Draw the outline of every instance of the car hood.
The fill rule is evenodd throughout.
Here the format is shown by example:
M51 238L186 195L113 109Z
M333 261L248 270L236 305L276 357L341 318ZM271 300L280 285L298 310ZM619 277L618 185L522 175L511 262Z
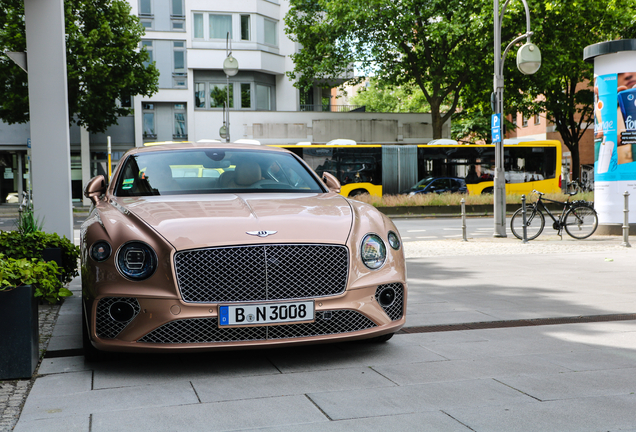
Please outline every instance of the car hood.
M318 243L345 244L350 233L353 219L351 207L346 199L335 193L321 194L237 194L158 196L149 197L117 198L110 202L122 211L146 223L179 250L203 247L227 245L288 242L293 243ZM266 237L255 235L262 231L270 232Z

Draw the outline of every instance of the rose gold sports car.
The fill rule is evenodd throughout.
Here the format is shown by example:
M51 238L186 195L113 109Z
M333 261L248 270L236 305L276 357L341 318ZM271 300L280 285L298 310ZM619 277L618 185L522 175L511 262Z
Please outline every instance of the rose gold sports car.
M178 143L131 149L122 158L108 186L103 176L94 177L87 185L84 194L94 202L89 215L81 230L84 348L86 359L95 359L103 351L202 350L224 348L276 346L286 344L363 339L387 340L404 325L407 289L405 263L399 234L393 223L370 205L341 197L337 180L327 172L321 180L302 159L283 149L247 144Z

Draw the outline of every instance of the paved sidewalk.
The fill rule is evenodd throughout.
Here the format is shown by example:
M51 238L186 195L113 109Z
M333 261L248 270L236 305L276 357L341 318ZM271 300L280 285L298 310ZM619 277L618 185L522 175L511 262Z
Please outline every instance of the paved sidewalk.
M233 431L380 431L636 431L636 301L634 248L620 247L622 238L597 236L583 242L544 236L526 245L512 238L428 241L404 244L408 260L409 289L406 326L417 332L399 334L385 344L354 343L267 350L173 355L120 355L107 362L86 365L77 350L81 347L78 281L74 281L75 296L63 304L47 351L14 431ZM519 320L572 317L604 319L608 321L506 328ZM483 322L482 329L427 332L445 325Z

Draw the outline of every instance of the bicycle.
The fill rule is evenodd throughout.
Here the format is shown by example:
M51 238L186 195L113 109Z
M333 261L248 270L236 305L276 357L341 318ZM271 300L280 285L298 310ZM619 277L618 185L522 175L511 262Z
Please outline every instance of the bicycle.
M547 213L553 221L553 228L558 231L558 235L562 237L563 228L572 237L576 239L584 239L589 237L596 231L598 224L598 216L591 203L581 200L570 202L569 199L564 202L543 198L544 193L533 190L539 197L536 203L526 205L526 228L527 240L532 240L538 237L542 232L545 226L545 218L543 212ZM515 237L523 240L523 208L516 211L513 215L510 224L511 230ZM547 201L565 205L557 219L545 205L543 201ZM570 197L576 193L569 193Z

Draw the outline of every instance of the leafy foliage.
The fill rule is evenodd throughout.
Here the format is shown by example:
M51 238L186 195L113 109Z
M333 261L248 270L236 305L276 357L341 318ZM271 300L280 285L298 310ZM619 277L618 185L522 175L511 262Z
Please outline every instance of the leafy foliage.
M60 248L62 253L62 266L60 270L61 279L64 284L68 283L79 274L78 269L79 248L64 236L62 237L55 233L51 234L39 231L25 234L23 234L18 231L4 231L0 233L0 254L4 254L6 257L14 259L41 259L44 248Z
M69 115L70 121L85 126L91 133L104 132L108 126L116 124L118 117L132 114L132 109L118 106L118 100L123 100L133 95L149 96L157 91L158 69L152 64L145 64L149 59L148 52L138 49L144 30L137 17L130 14L130 7L125 0L65 0L65 9ZM10 124L28 122L29 116L27 74L5 56L0 56L0 118ZM24 22L24 3L17 0L3 0L0 4L0 46L5 50L22 52L26 50L26 42Z
M364 105L367 112L430 112L430 106L426 101L420 88L412 83L396 86L388 85L373 78L369 80L369 87L364 87L355 95L351 99L352 105Z
M590 0L571 2L559 0L539 0L530 3L532 20L533 40L542 51L542 66L536 74L531 76L513 76L511 80L506 82L508 88L524 90L507 90L506 103L510 108L510 112L517 110L528 116L540 112L545 112L547 117L555 126L572 155L573 167L579 167L579 143L584 133L593 122L593 89L589 83L593 83L593 64L584 61L582 54L586 46L603 41L634 36L634 0ZM575 179L579 176L578 168L572 171ZM508 62L514 65L514 52Z
M35 216L32 205L27 205L20 211L19 216L16 222L17 230L20 234L28 234L36 232L41 231L43 223Z
M72 292L64 287L58 276L60 272L55 262L45 262L36 258L28 259L24 258L18 259L8 258L0 253L0 292L18 289L22 286L29 285L35 286L35 297L41 298L51 304L59 302L61 298L71 296Z
M492 83L491 76L492 70L483 60L492 49L492 11L485 8L483 2L475 0L349 0L290 0L290 9L285 19L286 31L292 40L301 44L303 49L292 55L296 68L287 74L299 88L306 89L314 85L333 86L338 84L334 77L353 77L352 65L388 84L397 86L413 84L420 88L430 108L434 138L442 138L443 126L457 109L463 89L470 82Z

